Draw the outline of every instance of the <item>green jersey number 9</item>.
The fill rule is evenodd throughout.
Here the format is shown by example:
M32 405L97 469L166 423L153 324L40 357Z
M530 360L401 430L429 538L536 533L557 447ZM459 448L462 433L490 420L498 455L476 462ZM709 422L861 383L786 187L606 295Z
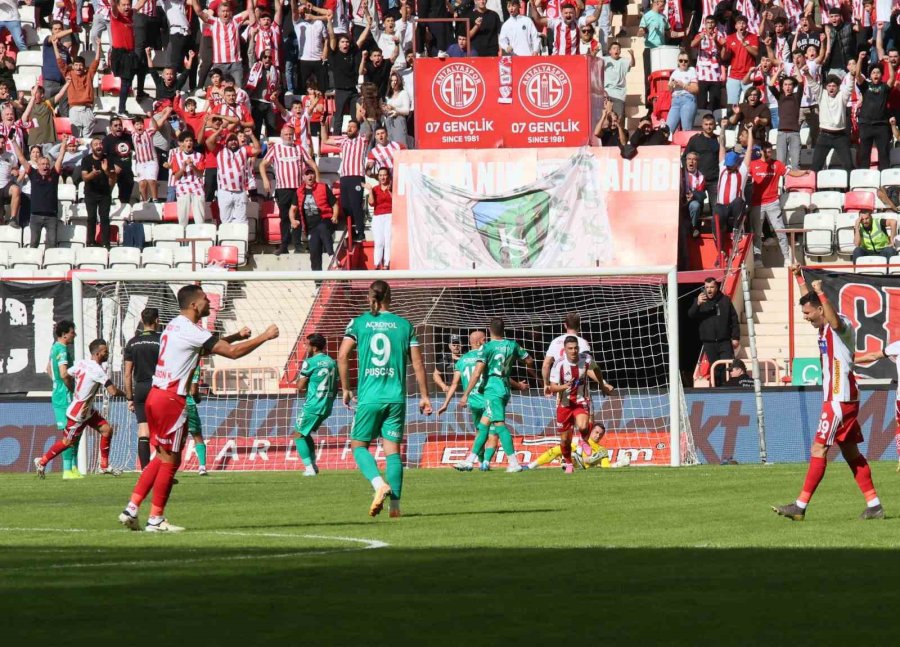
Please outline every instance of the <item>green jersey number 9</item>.
M389 362L391 353L391 346L389 338L383 333L376 333L372 338L370 342L370 350L373 356L371 357L372 364L378 367L383 367Z

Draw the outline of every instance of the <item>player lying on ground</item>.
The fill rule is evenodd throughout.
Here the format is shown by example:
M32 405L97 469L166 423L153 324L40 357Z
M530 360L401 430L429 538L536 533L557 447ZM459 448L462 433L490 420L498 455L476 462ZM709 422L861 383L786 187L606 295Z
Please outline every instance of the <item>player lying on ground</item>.
M480 463L480 469L487 472L490 468L490 463L497 449L497 435L489 433L487 426L479 425L484 413L484 398L479 389L481 385L477 385L469 397L468 405L477 433L470 455L474 455ZM456 362L451 383L447 390L445 400L437 413L442 414L446 411L452 398L460 384L465 392L474 374L480 351L485 342L486 337L483 331L475 331L470 334L469 339L471 349ZM520 391L527 391L528 387L527 383L510 379L510 386ZM461 471L472 471L472 462L463 461L455 464L455 467ZM483 372L479 381L484 382Z
M411 360L420 395L419 410L429 416L433 410L427 392L425 366L414 329L410 321L390 312L391 290L386 281L376 280L370 285L368 293L369 311L349 321L339 352L338 365L345 406L350 407L354 399L349 380L349 356L356 347L358 356L358 399L351 435L351 446L356 463L363 476L372 484L374 495L369 511L370 516L377 516L383 508L385 499L390 495L390 517L399 517L403 478L403 466L400 451L405 427L407 358ZM370 444L381 436L386 463L385 482L369 449Z
M523 361L528 369L532 369L534 362L530 355L514 341L505 338L505 323L502 317L493 317L490 323L491 340L484 344L479 351L474 372L458 405L466 406L471 393L477 388L484 398L484 412L478 425L479 436L483 435L483 429L487 428L490 433L498 436L509 463L508 472L521 472L522 468L517 459L511 434L505 424L506 408L510 398L510 376L513 362L517 359ZM462 471L471 470L480 448L476 446L466 460L453 466ZM487 375L486 379L482 380L482 375Z
M900 473L900 342L896 341L887 346L881 351L877 351L865 354L857 353L855 359L856 363L861 364L865 364L885 358L889 359L895 363L898 375L898 387L896 391L896 398L895 413L897 425L895 432L895 446L898 456L898 463L896 471Z
M588 427L590 419L591 399L589 380L593 380L599 384L601 392L606 396L614 389L604 382L601 370L589 353L579 351L579 339L572 334L564 339L564 358L553 365L550 378L549 391L557 395L557 421L560 438L559 448L562 456L563 467L566 473L572 473L573 468L571 451L573 428L577 428L581 437L585 438L588 434Z
M852 371L853 350L856 346L856 333L849 320L835 310L825 294L821 280L812 281L812 292L807 287L799 266L795 265L790 268L797 280L802 295L800 301L805 319L818 330L818 340L822 365L824 400L821 415L812 445L809 468L800 494L794 503L773 507L773 511L792 520L803 521L808 504L825 474L827 463L827 451L832 444L837 443L843 456L867 502L867 507L860 516L861 519L884 519L884 512L873 483L870 468L866 459L859 451L858 444L864 440L857 418L859 407L856 379Z
M70 373L75 380L75 385L73 399L66 412L67 420L62 439L58 441L41 457L34 459L34 465L39 478L44 479L46 466L51 460L77 442L86 427L94 428L100 435L100 473L118 475L120 471L109 468L109 457L111 440L113 433L112 427L93 407L93 402L101 386L105 388L110 397L125 396L124 392L112 383L101 365L108 359L109 354L107 342L102 339L96 339L89 344L90 358L77 362Z
M180 312L166 327L161 337L159 358L151 389L146 402L146 409L151 441L157 453L140 475L125 510L118 517L120 523L132 530L140 530L138 515L140 506L152 489L153 497L146 530L176 532L184 529L168 523L164 515L165 506L170 495L176 471L180 465L185 435L188 431L187 416L187 392L201 354L215 354L231 359L238 359L247 355L269 340L277 338L279 333L277 326L271 325L260 336L232 345L231 341L251 332L245 327L240 333L220 339L198 324L210 313L210 301L200 285L186 285L180 289L177 296Z
M615 464L610 463L608 450L601 443L606 433L605 425L601 422L595 422L592 426L590 432L585 440L578 438L573 438L571 443L572 457L575 464L584 469L598 467L606 469L624 467L630 464L630 460L627 454L621 452L619 458ZM554 446L543 453L537 459L526 465L523 469L532 470L561 458L562 452L560 446Z
M58 432L62 433L66 430L67 420L66 413L72 398L75 382L69 370L74 364L74 358L72 350L72 344L76 336L75 326L73 322L68 320L61 320L54 325L54 343L51 348L47 371L52 381L51 403L53 408ZM62 454L63 468L62 475L64 480L84 478L77 467L78 439L74 445L64 450Z
M326 353L327 341L323 335L315 333L306 337L310 355L302 362L298 384L298 395L306 390L306 397L296 420L294 437L295 447L305 466L304 477L315 477L319 471L316 461L316 447L312 434L316 432L332 412L337 390L337 366L335 360Z

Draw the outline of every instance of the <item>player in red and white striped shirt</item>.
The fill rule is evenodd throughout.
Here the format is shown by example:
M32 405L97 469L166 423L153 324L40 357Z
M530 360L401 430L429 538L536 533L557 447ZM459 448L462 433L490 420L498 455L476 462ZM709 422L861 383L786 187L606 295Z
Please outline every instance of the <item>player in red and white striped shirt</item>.
M375 143L371 150L368 152L366 166L370 176L377 177L378 170L385 168L393 173L394 165L394 158L397 152L407 148L404 144L397 142L389 141L387 129L383 126L379 126L375 132Z
M230 222L247 223L246 211L248 186L247 182L250 159L260 155L260 144L251 130L252 145L241 146L238 135L234 133L227 134L223 145L218 145L216 154L217 170L217 198L221 223L225 224ZM216 146L215 137L211 136L206 142L207 148Z
M152 489L153 496L150 514L145 530L153 532L176 532L184 529L168 523L164 516L164 510L170 494L176 471L180 465L184 439L187 434L186 398L187 391L201 354L219 355L233 360L246 356L267 341L279 337L278 327L272 324L262 334L250 340L251 330L243 327L238 333L220 338L200 326L201 320L210 314L210 300L199 285L186 285L178 291L177 297L180 314L167 325L160 339L160 349L152 387L146 401L145 408L151 436L151 444L155 446L157 453L140 475L126 508L118 517L119 523L132 530L141 530L138 519L139 507Z
M41 457L34 459L35 470L40 478L44 479L46 466L51 460L77 442L86 427L90 427L98 431L101 437L100 444L100 473L108 473L117 475L121 472L109 468L109 456L111 439L113 431L111 426L93 406L93 402L101 386L105 388L110 398L126 394L112 383L101 364L107 361L109 354L107 342L102 339L95 339L89 346L90 358L77 362L69 373L75 380L73 398L66 412L67 423L62 439L58 441Z
M218 7L216 18L209 11L201 10L197 0L189 0L202 21L208 24L211 33L213 50L213 64L226 75L230 75L238 86L243 86L244 72L240 51L240 25L248 20L252 24L255 19L252 0L248 0L245 11L235 15L230 2L221 2Z
M804 519L807 506L825 474L828 449L836 442L842 454L867 502L867 506L860 519L884 519L884 512L873 483L870 468L866 459L859 451L858 444L864 441L858 420L859 408L859 394L855 377L852 371L856 346L856 331L848 318L838 313L827 297L821 280L811 281L812 292L808 289L798 264L790 268L798 282L801 295L800 303L805 319L818 330L818 340L821 357L824 398L822 410L810 452L810 463L800 495L794 503L773 507L776 513L794 520Z
M154 134L168 118L172 112L172 107L168 106L150 118L146 129L143 118L138 117L133 120L133 130L131 134L134 148L134 174L139 183L141 201L158 200L158 188L157 181L159 173L159 165L153 141Z
M171 154L171 165L172 175L171 182L175 189L176 195L178 222L184 227L188 224L192 212L195 223L202 224L205 219L204 187L203 174L204 167L202 154L195 149L195 140L192 133L185 131L180 134L178 138L179 148Z
M339 168L340 182L340 196L342 212L351 216L353 225L353 241L363 241L365 237L365 213L363 204L364 196L364 179L368 146L368 139L360 133L358 122L352 120L348 123L346 135L338 137L329 137L326 143L341 147L341 163Z
M271 144L259 166L259 170L265 193L271 193L271 186L267 171L270 166L274 166L276 185L274 196L279 210L281 229L281 244L275 253L279 255L288 251L289 240L294 240L295 252L300 250L300 229L295 233L291 225L290 216L290 208L297 205L297 190L302 184L304 167L309 166L315 170L316 181L319 182L319 171L317 166L307 150L297 145L293 129L288 123L281 128L281 141Z

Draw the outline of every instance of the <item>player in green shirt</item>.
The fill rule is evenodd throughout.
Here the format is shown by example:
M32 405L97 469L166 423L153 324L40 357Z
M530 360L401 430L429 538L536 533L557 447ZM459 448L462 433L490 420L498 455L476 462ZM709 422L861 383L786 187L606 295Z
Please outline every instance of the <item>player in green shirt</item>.
M194 447L198 458L198 476L207 476L206 459L206 447L202 432L202 426L201 419L199 414L198 405L201 400L199 389L199 385L201 372L201 366L198 364L192 376L190 390L186 398L186 412L188 431L193 438L195 443Z
M475 425L478 432L472 450L480 462L482 471L489 471L491 460L497 448L497 435L489 435L488 426L481 426L480 422L484 413L485 404L484 397L479 390L480 385L476 384L474 389L469 398L468 407ZM464 392L470 383L475 371L486 337L482 331L475 331L470 334L469 339L471 350L462 356L455 364L453 377L445 398L444 402L437 412L439 416L446 411L452 398L461 383ZM510 380L510 385L519 390L527 390L527 383ZM462 466L460 471L472 471L471 463L466 470L464 461L456 465ZM479 381L484 382L483 373Z
M337 390L337 363L325 352L327 343L323 335L315 333L306 337L310 353L302 363L298 383L298 394L305 390L307 394L305 400L296 420L294 442L305 467L304 477L315 477L319 470L315 462L315 444L312 435L331 414Z
M399 502L402 490L403 470L400 450L405 425L407 360L411 359L420 395L419 408L424 415L431 415L432 407L428 397L424 363L413 326L409 321L390 312L391 294L389 285L384 280L376 280L370 285L368 293L369 311L351 320L347 327L339 352L338 365L345 406L350 407L354 396L350 390L349 357L354 348L358 348L358 401L351 434L351 446L356 463L365 478L371 482L375 493L368 515L375 516L383 509L385 497L391 496L390 517L400 517ZM370 444L380 436L386 458L385 482L369 449Z
M55 342L51 347L48 369L48 373L52 380L52 389L51 400L58 432L64 431L67 423L66 411L71 401L72 393L74 389L74 378L67 372L74 364L72 345L76 335L74 322L67 320L61 320L55 324L54 331ZM62 453L63 463L63 480L84 478L77 467L77 454L80 438Z
M478 426L479 437L486 428L493 434L498 435L509 462L508 472L520 472L522 468L517 459L511 435L505 424L505 410L510 397L510 374L513 363L516 359L523 361L529 369L533 366L533 359L515 341L505 339L505 324L502 317L493 317L490 323L491 339L481 347L475 370L460 402L461 407L468 404L470 394L478 387L484 398L484 413ZM467 465L470 471L477 457L476 446L467 458L455 467L464 471ZM487 375L486 379L482 381L482 375Z

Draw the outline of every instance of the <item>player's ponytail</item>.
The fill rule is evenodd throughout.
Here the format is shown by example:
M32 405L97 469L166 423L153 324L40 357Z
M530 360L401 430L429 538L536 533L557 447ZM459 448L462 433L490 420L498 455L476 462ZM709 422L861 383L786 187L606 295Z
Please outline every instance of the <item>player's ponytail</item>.
M370 283L369 294L369 299L370 311L372 315L377 314L381 309L386 308L390 302L391 292L389 284L382 280L377 280Z

